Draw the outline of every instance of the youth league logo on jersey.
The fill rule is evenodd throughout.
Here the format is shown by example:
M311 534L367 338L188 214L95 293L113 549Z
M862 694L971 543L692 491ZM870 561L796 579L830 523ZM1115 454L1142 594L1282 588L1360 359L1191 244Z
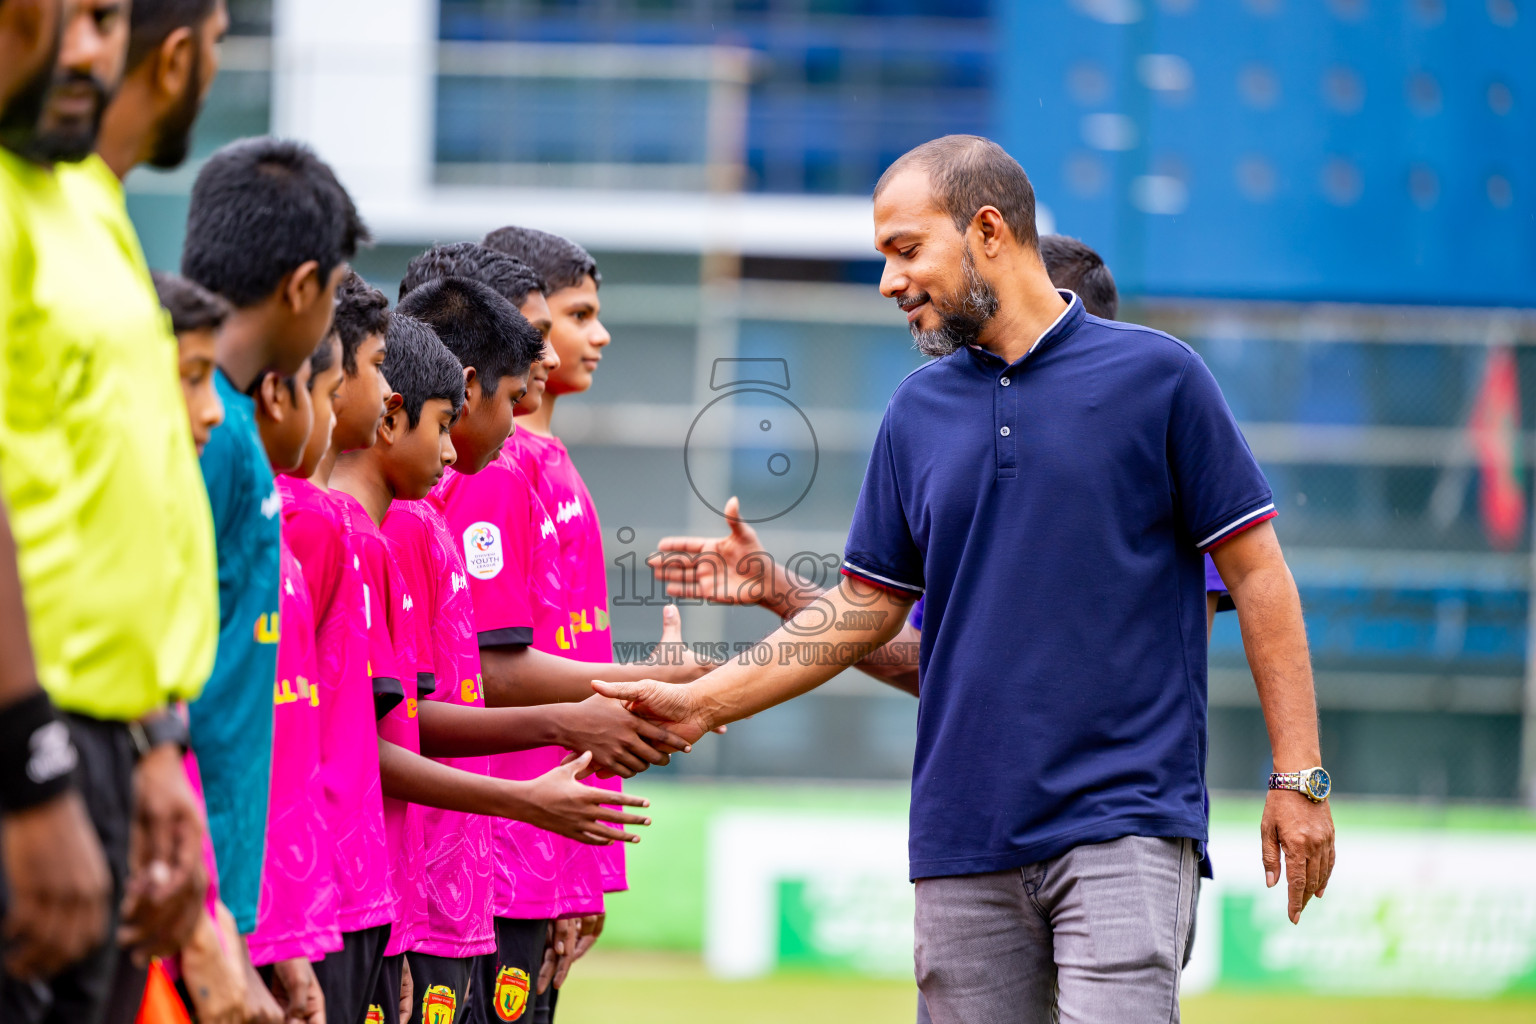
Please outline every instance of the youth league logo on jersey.
M365 1024L384 1024L385 1019L382 1007L377 1004L370 1004L365 1019Z
M530 986L528 972L514 967L503 967L498 975L494 995L494 1006L498 1019L505 1022L517 1021L522 1017L526 1008Z
M431 985L423 995L421 1020L426 1024L453 1024L456 1008L456 995L450 987L443 985Z
M477 579L488 580L498 575L504 564L504 555L500 530L492 523L481 521L470 525L463 534L465 562L470 575Z

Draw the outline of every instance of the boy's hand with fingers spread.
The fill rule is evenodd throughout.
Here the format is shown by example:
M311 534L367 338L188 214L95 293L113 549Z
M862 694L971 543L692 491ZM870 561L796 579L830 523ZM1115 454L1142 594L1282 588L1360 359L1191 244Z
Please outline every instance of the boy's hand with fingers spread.
M649 807L648 800L628 794L599 789L579 781L589 770L592 756L589 751L531 781L525 791L527 805L511 816L587 845L608 845L615 841L638 843L640 836L608 826L605 822L646 826L652 822L649 818L611 809L604 804Z
M660 641L648 660L640 664L655 667L658 676L672 683L687 683L707 673L715 667L714 663L702 657L684 641L681 630L680 612L675 605L669 604L663 607L663 626Z

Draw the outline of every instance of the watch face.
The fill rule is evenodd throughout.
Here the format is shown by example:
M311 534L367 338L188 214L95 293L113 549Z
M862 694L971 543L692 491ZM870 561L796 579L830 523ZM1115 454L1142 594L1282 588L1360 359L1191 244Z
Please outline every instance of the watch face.
M1331 779L1327 772L1319 767L1311 770L1304 775L1303 783L1309 795L1316 801L1320 801L1326 798L1331 790Z

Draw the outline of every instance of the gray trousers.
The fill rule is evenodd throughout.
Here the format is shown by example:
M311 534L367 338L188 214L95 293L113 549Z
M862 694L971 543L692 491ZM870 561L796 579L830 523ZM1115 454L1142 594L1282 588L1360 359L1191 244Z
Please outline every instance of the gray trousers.
M1179 978L1192 944L1199 879L1194 841L1131 836L1108 842L1077 847L1053 859L1002 872L918 880L916 884L916 977L920 989L919 1020L945 1024L1175 1024L1179 1021Z

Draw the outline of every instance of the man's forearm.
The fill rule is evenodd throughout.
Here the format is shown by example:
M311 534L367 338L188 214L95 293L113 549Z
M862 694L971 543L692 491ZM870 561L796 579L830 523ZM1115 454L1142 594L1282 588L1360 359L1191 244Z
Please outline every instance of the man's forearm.
M4 509L0 506L0 650L6 653L0 660L0 709L36 693L39 687L28 631L22 590L19 578L16 551Z
M831 590L745 654L734 659L690 685L695 688L710 729L745 718L810 691L888 642L902 628L911 602L845 577L839 587ZM833 644L831 656L800 657L806 645ZM848 612L860 613L859 620L876 622L874 628L850 628ZM766 646L766 657L752 656Z
M1317 765L1321 762L1315 692L1301 607L1295 582L1282 559L1252 569L1232 589L1245 649L1269 733L1276 771L1292 771Z
M919 695L919 650L922 634L905 621L897 636L854 666L869 676L915 697Z

